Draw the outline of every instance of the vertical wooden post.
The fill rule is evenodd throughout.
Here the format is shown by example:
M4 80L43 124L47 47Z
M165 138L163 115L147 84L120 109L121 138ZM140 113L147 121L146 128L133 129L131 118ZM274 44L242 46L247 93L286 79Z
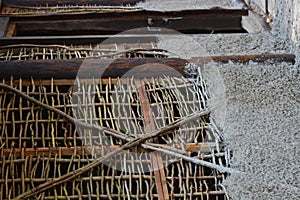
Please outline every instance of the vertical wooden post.
M169 194L168 190L167 185L163 163L161 153L153 152L151 152L151 159L152 165L154 169L155 180L157 191L159 198L159 200L169 200ZM136 83L138 87L139 97L140 95L141 106L143 110L143 114L145 119L145 130L146 132L150 132L155 130L154 120L152 116L152 113L149 100L146 93L144 81L136 79Z

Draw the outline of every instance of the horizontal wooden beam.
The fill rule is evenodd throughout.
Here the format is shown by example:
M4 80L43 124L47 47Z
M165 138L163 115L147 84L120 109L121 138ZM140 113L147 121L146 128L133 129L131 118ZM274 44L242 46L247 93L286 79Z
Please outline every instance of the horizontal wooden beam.
M228 56L197 57L190 60L171 58L157 58L135 59L118 59L114 60L106 59L102 60L98 59L83 59L61 60L40 60L18 61L1 61L0 66L1 72L0 79L4 79L9 80L12 75L15 80L21 78L24 80L31 80L31 78L38 80L61 79L75 79L78 73L80 78L112 78L134 76L138 78L162 76L162 75L179 76L185 74L185 64L192 62L201 66L211 61L226 63L230 62L242 63L246 63L251 61L256 62L262 62L271 61L275 63L282 62L288 62L294 64L295 62L295 55L289 54L266 54L262 55L250 55Z
M209 16L248 16L248 9L225 9L219 8L221 9L199 9L189 10L167 11L161 11L147 10L141 9L129 11L124 12L121 10L106 12L87 12L77 13L79 12L71 13L55 13L32 15L12 15L13 19L16 19L24 21L30 21L28 20L35 21L35 20L42 21L57 20L80 19L98 19L100 18L109 20L122 17L122 18L127 17L132 17L133 19L137 18L141 16L148 18L162 18L183 17L187 17L192 18L195 16L201 17L204 16L208 17Z
M139 2L143 0L3 0L3 5L6 6L44 6L49 5L47 6L66 5L102 5L106 6L123 5L131 4L132 5L137 4L135 3Z
M214 9L216 10L189 10L166 12L141 10L124 12L95 13L69 14L52 14L29 16L11 16L10 22L17 24L17 36L39 36L72 35L89 35L114 34L137 28L146 27L156 27L165 28L186 33L192 32L197 33L216 31L244 31L241 25L242 16L248 15L248 10L242 10Z
M1 70L0 79L6 79L12 76L16 79L22 78L23 79L31 79L31 77L38 80L41 79L72 79L76 78L78 72L80 78L106 78L110 77L112 78L123 77L128 73L137 77L152 77L166 75L175 75L184 74L184 66L189 61L181 59L164 59L149 58L145 59L118 59L114 60L106 59L102 60L98 59L84 59L62 60L41 60L19 61L4 61L0 62L0 68ZM133 69L137 70L134 72L128 72Z

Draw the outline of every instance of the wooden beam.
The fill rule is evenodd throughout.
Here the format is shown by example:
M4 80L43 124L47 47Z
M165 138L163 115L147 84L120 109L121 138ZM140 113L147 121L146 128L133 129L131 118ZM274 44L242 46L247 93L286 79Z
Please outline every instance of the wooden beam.
M135 3L139 2L143 0L3 0L3 6L44 6L49 5L47 6L66 5L102 5L106 6L123 5L131 4L132 5L137 4Z
M160 200L168 200L169 198L169 194L167 186L167 181L165 175L164 167L162 159L161 153L155 152L151 152L150 157L151 155L151 161L155 176L156 187L159 199ZM145 133L149 133L156 130L154 119L152 115L152 111L148 97L146 91L145 84L143 80L136 80L136 84L138 88L139 97L141 102L141 106L143 114L145 121L144 120L145 126ZM157 139L152 141L153 142L158 142Z
M83 59L61 60L38 60L16 61L0 61L0 69L1 67L0 79L10 79L11 75L16 80L20 78L30 80L32 76L36 80L40 79L44 80L55 79L75 79L79 69L80 69L80 74L90 75L90 77L101 78L114 78L121 77L133 68L143 65L144 67L144 71L139 71L136 75L148 77L154 75L160 75L168 73L173 70L181 74L185 74L185 70L184 68L186 63L192 62L201 66L211 61L218 62L227 63L230 61L237 63L246 63L250 61L257 62L273 61L274 63L279 62L288 62L294 64L295 62L295 55L291 54L265 54L261 55L249 55L227 56L196 57L189 60L173 58L156 58L134 59L121 59L111 60L107 59L103 60L97 59ZM171 68L164 68L160 66L167 66Z
M76 78L78 72L80 78L106 78L110 77L112 78L123 77L128 72L136 67L143 66L143 67L138 69L134 75L137 77L159 77L165 75L175 75L184 74L184 66L189 61L182 59L164 59L148 58L146 59L119 59L113 60L107 59L103 60L97 59L84 59L62 60L41 60L19 61L0 61L0 67L1 71L0 75L0 79L9 79L12 75L15 80L21 78L25 80L31 80L31 77L37 80L44 79L72 79Z
M295 55L291 54L264 54L260 55L250 55L228 56L197 57L190 60L171 58L157 58L135 59L120 59L112 60L106 59L102 60L98 59L83 59L61 60L39 60L17 61L0 61L0 67L1 71L0 75L0 79L9 79L12 75L16 81L20 77L24 80L31 80L31 77L37 80L62 79L75 79L80 68L80 75L87 75L80 78L113 78L122 77L130 70L143 65L143 69L139 70L135 75L139 77L160 76L166 74L171 74L175 73L185 75L185 64L191 62L202 66L207 63L212 61L217 62L227 63L230 61L237 63L246 63L250 61L257 62L261 62L270 61L275 63L282 62L288 62L294 64L295 62ZM161 66L167 66L170 68L163 67Z
M106 34L108 33L113 34L141 27L158 27L165 28L186 33L192 32L195 33L199 33L215 31L244 31L241 25L242 16L248 15L248 10L239 10L217 9L215 10L189 10L166 12L141 10L124 12L95 13L67 14L50 14L30 16L14 16L16 15L11 16L11 22L16 23L18 28L17 31L17 36L31 36L84 35Z
M156 19L164 18L185 17L193 18L196 16L200 17L204 16L208 17L219 16L230 16L239 17L248 15L248 9L225 9L219 8L221 9L202 9L170 11L160 11L146 10L142 9L123 12L122 10L113 11L109 12L89 12L77 13L79 12L71 13L53 13L33 15L12 15L14 20L27 21L36 21L34 20L42 21L57 20L80 19L100 19L98 18L110 20L116 18L122 18L131 17L135 19L142 16L147 18Z
M61 21L48 21L40 22L32 21L20 22L16 21L17 27L17 36L48 36L71 35L88 35L115 34L133 29L147 27L159 27L181 32L184 33L209 33L213 31L238 31L245 32L241 26L241 17L229 17L225 16L223 17L212 17L192 19L176 18L164 21L166 19L156 19L151 21L151 25L146 19L135 19L137 20L130 19L126 20L118 19L110 20L96 19L73 20Z

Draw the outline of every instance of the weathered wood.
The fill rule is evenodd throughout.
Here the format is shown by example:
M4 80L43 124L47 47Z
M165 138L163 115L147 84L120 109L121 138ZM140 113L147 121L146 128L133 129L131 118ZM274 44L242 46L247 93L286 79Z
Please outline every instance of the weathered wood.
M0 37L3 37L5 35L6 29L7 26L9 21L9 17L0 16Z
M125 5L129 4L133 5L142 0L3 0L3 6L46 6L46 5L50 6L63 5L105 5L110 6L119 5Z
M97 19L72 20L60 21L53 21L37 22L33 21L19 22L15 22L17 25L17 36L32 36L71 35L92 35L111 34L115 34L132 29L144 27L161 27L185 33L202 33L214 31L238 31L245 32L241 26L241 17L231 17L226 16L222 17L199 17L192 19L179 18L167 20L165 19L152 19L149 25L149 21L141 18L139 19L130 19L126 20L120 19L109 20Z
M95 59L85 59L63 60L41 60L19 61L4 61L0 62L0 68L1 70L0 79L6 79L12 76L16 79L20 78L25 79L31 79L32 76L35 79L72 79L76 78L77 73L80 73L80 78L101 78L113 77L111 78L121 77L126 74L130 70L139 66L143 66L143 68L135 73L136 77L152 77L170 74L171 76L175 72L183 74L184 72L184 65L189 61L181 59L162 59L148 58L146 59L119 59L113 60L107 59L103 60ZM167 66L170 68L163 67L161 66Z
M14 22L10 23L9 23L6 29L6 31L4 35L4 37L12 37L16 36L16 23L12 23Z
M160 200L168 200L169 198L169 194L167 186L167 183L165 175L164 167L162 159L161 153L155 152L151 152L150 157L151 155L151 161L154 172L155 177L156 187L159 199ZM138 91L141 103L141 106L143 114L145 121L144 120L145 126L145 131L146 133L151 132L156 130L155 124L154 123L154 119L152 115L152 110L150 104L145 88L145 84L143 80L136 80L136 83L138 87ZM153 138L153 142L158 142L158 138L154 139Z
M140 59L118 59L114 60L106 59L102 60L94 59L84 59L62 60L41 60L19 61L1 61L0 66L1 72L0 79L8 79L12 76L16 79L22 77L24 80L33 78L36 79L75 79L79 69L81 76L85 75L86 77L81 78L89 78L93 77L98 78L109 78L107 77L115 78L123 76L130 70L143 65L144 68L134 74L138 77L145 77L160 76L166 74L174 74L175 71L179 74L184 74L184 67L186 63L192 62L201 66L211 61L227 63L231 61L238 63L246 63L250 61L257 62L263 62L268 61L276 63L277 62L288 62L294 64L295 62L295 55L289 54L266 54L264 55L254 55L232 56L224 56L202 57L194 58L190 60L167 58L162 58L158 59L154 58ZM161 67L163 66L167 66L171 68Z
M29 15L11 15L16 19L26 21L32 20L33 21L38 20L42 20L46 21L51 20L57 20L78 19L100 19L98 18L105 19L111 19L123 17L131 17L131 18L143 16L147 18L162 18L183 17L187 17L192 18L195 16L211 16L209 17L218 16L236 16L234 17L243 16L248 16L248 10L244 9L198 9L190 10L168 11L156 11L140 9L141 10L135 10L123 12L123 11L104 12L104 13L99 12L67 13L51 13L47 14Z
M50 14L35 16L12 16L11 21L17 24L17 36L39 36L62 35L89 35L98 34L117 33L136 28L145 27L159 27L166 28L186 33L192 32L197 33L216 31L244 31L241 25L242 16L249 14L247 10L233 10L222 9L218 10L197 10L165 12L140 10L128 12L93 13L73 14Z
M17 28L15 34L19 37L8 38L0 38L0 46L4 45L21 44L54 44L79 45L100 43L113 35L102 35L105 34L114 34L131 29L143 27L160 27L180 31L186 33L206 33L222 31L244 31L241 25L241 17L248 14L248 10L237 10L217 9L215 10L190 10L166 12L139 10L140 11L122 12L99 13L65 14L51 14L39 16L11 16L10 23L15 23ZM152 30L146 34L143 31L131 33L133 35L124 35L114 36L114 41L129 42L134 42L142 40L144 42L153 42L157 37L153 34L171 34L175 32L157 31ZM33 36L31 37L20 37L21 36Z

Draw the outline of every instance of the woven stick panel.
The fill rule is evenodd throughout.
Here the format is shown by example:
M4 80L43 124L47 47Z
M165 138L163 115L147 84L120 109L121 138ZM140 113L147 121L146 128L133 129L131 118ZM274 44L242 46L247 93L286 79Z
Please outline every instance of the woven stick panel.
M3 82L17 89L23 93L47 105L62 111L83 123L110 128L117 131L122 135L134 138L147 133L147 120L150 115L155 129L160 129L192 113L205 109L209 96L202 78L188 80L184 78L165 77L161 78L146 79L139 81L133 78L123 79L110 79L74 80L73 84L61 84L65 81L53 80L38 81L12 80ZM85 168L88 164L125 144L125 141L102 132L91 130L76 126L45 107L37 106L17 94L1 88L0 93L0 140L1 144L0 199L11 199L42 184L81 168ZM141 147L135 147L123 151L84 173L59 185L52 187L34 196L41 199L158 199L160 195L156 179L155 167L151 158L154 153ZM211 168L193 163L166 153L160 153L160 157L169 199L229 199L225 189L222 183L227 174ZM207 114L148 142L154 147L179 153L217 165L229 167L230 153L224 149L218 128ZM145 98L150 112L148 118L145 108ZM146 94L144 99L142 91Z
M130 58L146 58L150 57L159 58L164 58L168 56L167 52L157 48L155 43L118 43L108 44L102 43L104 44L92 45L73 46L55 45L35 45L31 44L17 45L4 46L0 47L0 61L23 60L63 60L81 58L99 58L103 59Z

